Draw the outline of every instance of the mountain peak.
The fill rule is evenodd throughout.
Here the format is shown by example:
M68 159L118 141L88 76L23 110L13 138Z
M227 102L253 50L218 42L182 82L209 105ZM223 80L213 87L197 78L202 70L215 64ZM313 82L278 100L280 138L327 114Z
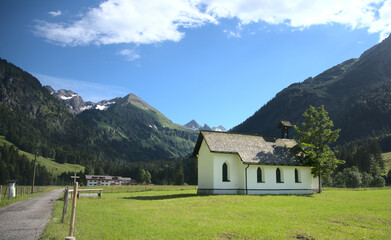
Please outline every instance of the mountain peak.
M90 101L85 102L82 98L81 96L71 90L61 89L56 91L52 87L48 85L44 87L49 91L49 93L55 97L64 105L65 105L68 111L69 112L74 115L80 114L82 112L89 109L105 110L109 108L110 106L111 105L118 101L118 98L110 100L103 100L97 103L94 103Z
M227 131L223 126L219 125L218 127L213 127L212 130L215 131L226 132Z
M360 59L368 57L372 55L377 55L377 54L386 52L388 56L389 54L390 56L391 47L391 34L380 43L374 46L367 50L362 54L361 53Z
M210 127L206 124L205 123L202 129L203 130L211 131L213 129Z
M204 126L199 125L195 120L191 120L190 122L184 125L187 128L191 130L197 131L198 130L206 130L211 131L211 130L215 131L219 131L226 132L227 131L223 126L219 125L218 127L214 127L212 128L206 124L204 124Z
M136 95L133 93L131 93L124 97L127 103L130 103L136 106L146 110L152 109L152 107Z
M191 120L190 122L184 125L185 127L191 130L200 130L202 128L201 125L198 124L195 120Z

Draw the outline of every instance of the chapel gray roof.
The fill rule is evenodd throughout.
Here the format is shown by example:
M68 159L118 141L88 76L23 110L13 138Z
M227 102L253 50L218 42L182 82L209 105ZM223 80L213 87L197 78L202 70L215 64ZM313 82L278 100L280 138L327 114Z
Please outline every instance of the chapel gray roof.
M204 139L211 152L224 153L234 153L238 154L242 161L247 164L259 164L282 165L303 165L292 151L292 148L298 144L294 139L284 139L273 137L266 137L254 135L221 132L205 131L201 131L196 144L193 154L195 156L197 155L202 142Z

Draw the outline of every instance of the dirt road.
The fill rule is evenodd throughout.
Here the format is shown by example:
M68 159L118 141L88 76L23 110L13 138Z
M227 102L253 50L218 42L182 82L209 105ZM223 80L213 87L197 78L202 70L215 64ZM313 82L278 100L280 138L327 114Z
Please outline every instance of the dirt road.
M0 209L0 240L35 240L39 238L43 231L51 216L51 211L54 203L61 195L64 189L60 189L20 202L16 203Z

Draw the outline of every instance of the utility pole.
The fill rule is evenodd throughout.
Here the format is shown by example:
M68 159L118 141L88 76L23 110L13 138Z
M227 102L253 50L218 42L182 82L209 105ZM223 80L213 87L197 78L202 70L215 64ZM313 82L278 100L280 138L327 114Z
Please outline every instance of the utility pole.
M36 172L36 168L37 154L37 149L35 149L35 157L34 161L33 174L32 183L31 194L34 193L35 176Z

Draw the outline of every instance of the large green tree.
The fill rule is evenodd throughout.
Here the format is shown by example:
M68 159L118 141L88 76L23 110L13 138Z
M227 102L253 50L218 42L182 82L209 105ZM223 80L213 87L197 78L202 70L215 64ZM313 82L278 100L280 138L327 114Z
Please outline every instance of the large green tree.
M317 108L311 106L303 113L304 119L301 127L295 126L294 127L298 134L296 138L299 145L303 162L312 167L312 174L318 177L319 183L319 193L323 192L322 191L321 177L333 171L339 164L343 163L343 160L338 160L329 145L335 143L339 136L340 129L332 130L334 126L333 122L330 119L323 105Z

